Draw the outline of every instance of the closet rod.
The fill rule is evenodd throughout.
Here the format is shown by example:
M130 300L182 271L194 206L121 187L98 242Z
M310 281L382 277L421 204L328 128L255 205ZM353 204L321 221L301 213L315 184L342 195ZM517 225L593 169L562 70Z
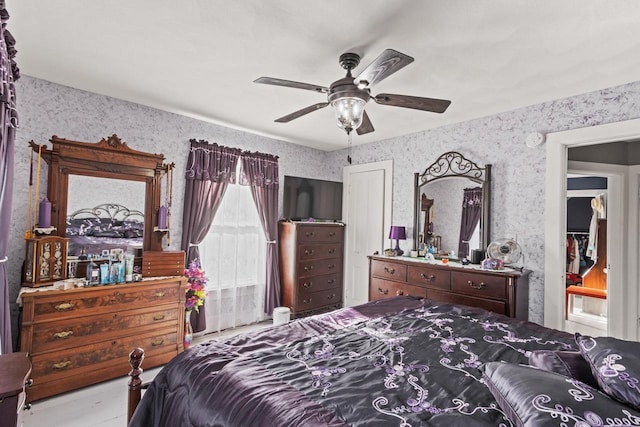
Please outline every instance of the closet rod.
M574 235L572 234L588 235L591 233L587 232L567 232L567 234L571 234Z

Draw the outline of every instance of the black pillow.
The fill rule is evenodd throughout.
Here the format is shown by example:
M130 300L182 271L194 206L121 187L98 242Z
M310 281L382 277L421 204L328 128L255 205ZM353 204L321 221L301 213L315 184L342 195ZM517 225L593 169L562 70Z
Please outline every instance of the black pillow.
M488 362L480 368L483 373L483 380L508 418L518 427L565 426L587 427L593 426L640 425L640 412L635 411L593 388L572 378L528 366L499 362Z
M601 390L610 396L635 409L640 410L640 342L620 340L612 337L594 337L584 336L576 333L575 338L583 356L588 362Z
M529 364L534 367L548 371L557 373L561 375L573 378L595 388L598 388L598 384L591 370L591 365L587 362L579 351L564 351L538 350L530 353L529 360Z

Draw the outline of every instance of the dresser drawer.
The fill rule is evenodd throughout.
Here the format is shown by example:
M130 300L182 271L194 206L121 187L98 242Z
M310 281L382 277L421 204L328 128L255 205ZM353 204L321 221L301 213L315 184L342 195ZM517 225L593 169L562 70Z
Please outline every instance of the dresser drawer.
M122 335L122 331L134 331L140 333L166 326L172 326L177 327L178 321L178 311L175 304L162 307L148 307L135 310L121 311L74 319L43 323L34 328L30 353L35 354L45 351L75 347L115 338Z
M451 289L451 282L450 271L442 269L436 269L428 267L418 266L409 266L407 272L408 278L408 282L414 285L418 285L447 290Z
M321 275L325 275L335 273L342 273L342 258L333 258L335 259L311 260L298 263L298 277L309 277Z
M319 244L304 244L298 246L298 259L301 261L332 258L342 258L342 243L321 243Z
M296 311L302 311L309 310L328 305L338 304L342 302L342 288L337 288L318 292L298 293Z
M84 368L88 370L99 369L104 365L113 364L113 360L125 360L132 348L141 347L145 349L145 355L150 357L156 353L177 349L177 333L175 327L138 335L134 335L66 350L32 355L32 363L33 367L32 376L34 383L42 383L64 377Z
M485 299L469 296L428 289L427 292L427 298L434 301L452 304L476 307L500 314L508 315L506 302L488 299Z
M297 239L298 243L303 243L330 242L342 244L344 227L340 226L321 226L323 225L309 226L298 226L297 235Z
M299 293L314 292L336 288L342 288L342 273L336 273L336 274L308 277L299 279L297 290Z
M396 263L376 260L371 261L371 274L377 277L401 281L404 282L407 280L407 266L403 264Z
M136 286L108 285L103 287L87 288L77 291L56 293L53 297L44 293L36 298L33 310L33 319L25 318L26 322L30 320L36 322L46 320L82 316L141 307L152 305L156 306L160 304L178 304L181 288L174 283L161 283L150 286L144 285ZM30 295L24 295L23 300L26 304Z
M507 300L507 278L495 276L462 272L451 272L452 291L487 298Z
M427 294L427 290L422 287L376 278L372 278L369 293L369 297L370 301L378 300L402 295L419 297L424 298Z

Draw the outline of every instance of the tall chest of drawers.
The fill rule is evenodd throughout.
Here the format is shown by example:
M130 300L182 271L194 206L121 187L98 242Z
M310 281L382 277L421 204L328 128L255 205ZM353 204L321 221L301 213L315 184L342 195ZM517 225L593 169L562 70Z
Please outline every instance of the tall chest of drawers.
M508 269L501 271L483 270L479 268L459 265L455 263L443 264L439 262L426 262L417 258L370 256L369 299L376 300L401 295L408 295L431 299L435 301L476 307L523 320L528 320L528 298L529 274L526 270L522 272Z
M145 348L145 367L152 367L166 363L183 350L185 292L187 281L183 276L169 278L149 279L134 283L28 293L22 293L22 314L21 351L28 352L31 359L33 386L26 391L29 402L125 375L129 368L126 355L135 347Z
M343 284L343 267L344 223L325 223L280 221L279 226L279 244L280 266L283 305L290 308L294 318L339 308L342 306Z

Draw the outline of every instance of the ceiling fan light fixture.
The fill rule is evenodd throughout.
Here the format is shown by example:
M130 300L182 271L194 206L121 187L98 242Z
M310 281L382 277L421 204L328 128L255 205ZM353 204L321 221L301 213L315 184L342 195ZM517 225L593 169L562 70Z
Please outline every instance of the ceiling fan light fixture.
M357 97L342 97L331 102L335 114L337 126L348 131L349 132L358 128L362 124L363 118L364 108L366 104L366 101Z

